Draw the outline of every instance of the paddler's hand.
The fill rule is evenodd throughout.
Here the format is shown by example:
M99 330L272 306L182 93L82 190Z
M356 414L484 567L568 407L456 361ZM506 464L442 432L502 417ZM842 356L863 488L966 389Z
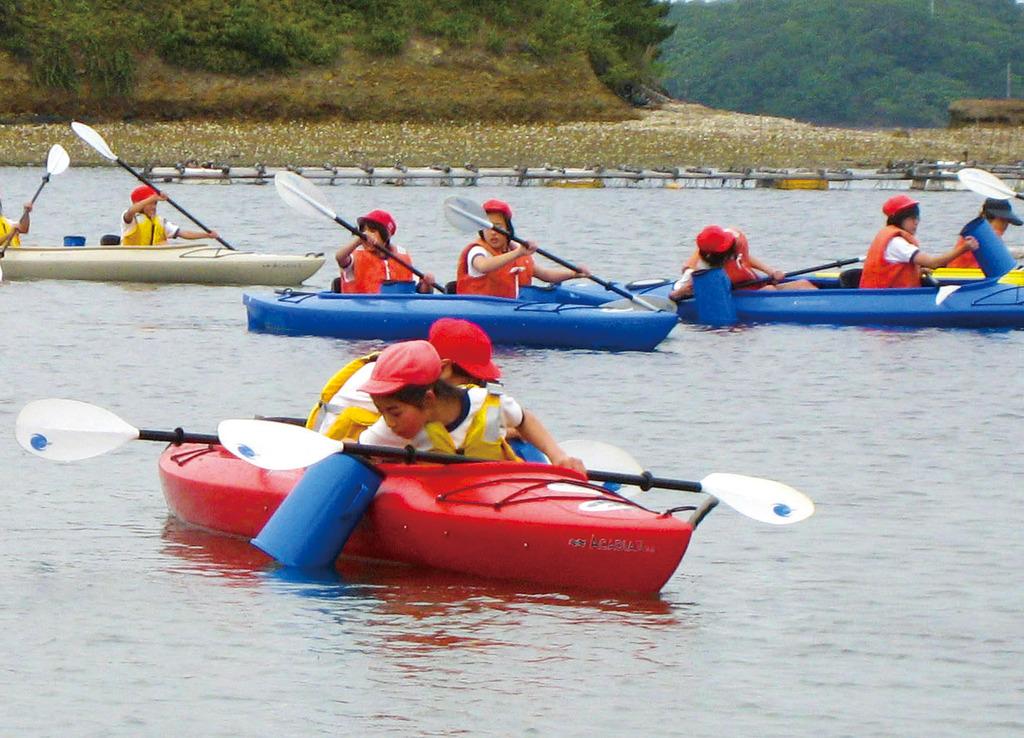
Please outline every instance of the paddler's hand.
M433 289L436 282L434 275L432 273L426 272L417 285L417 292L422 293L430 293Z
M773 269L768 271L769 278L772 284L776 284L785 279L785 273L777 269Z
M580 277L587 277L591 276L590 268L585 265L579 265L577 270L576 270L575 274Z
M33 207L32 203L28 202L23 205L23 209L25 213L29 213L32 211Z
M965 248L960 252L963 253L969 250L974 251L978 249L980 245L976 238L972 236L967 236L964 240L963 244Z
M519 248L526 254L532 254L536 252L539 246L535 241L527 241L519 245Z
M567 468L585 475L587 471L585 466L579 458L565 455L551 459L552 465Z

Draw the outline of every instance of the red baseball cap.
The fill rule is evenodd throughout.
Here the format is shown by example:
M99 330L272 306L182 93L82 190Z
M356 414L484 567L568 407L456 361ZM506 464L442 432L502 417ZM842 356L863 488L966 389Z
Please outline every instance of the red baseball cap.
M441 361L437 351L429 342L422 340L416 340L393 344L382 351L374 364L370 379L360 388L369 395L386 395L391 394L407 386L420 386L431 385L439 379L441 374Z
M398 228L394 219L387 211L377 209L372 211L357 219L357 223L359 227L363 227L366 222L371 222L376 224L385 230L389 236L394 236Z
M498 380L501 376L501 371L492 361L492 343L487 334L476 324L465 320L445 317L435 321L430 329L428 340L436 350L440 358L450 360L473 377L487 381Z
M512 218L512 210L509 204L504 201L496 199L489 199L483 203L482 207L485 212L489 213L493 212L502 214L507 224Z
M733 246L736 240L735 234L717 225L711 225L704 228L696 237L696 243L699 250L709 253L719 254L724 253Z
M135 188L131 193L130 197L132 203L137 203L159 193L150 185L141 185Z
M882 212L887 216L891 217L904 210L919 205L919 202L905 194L900 194L887 199L882 207Z

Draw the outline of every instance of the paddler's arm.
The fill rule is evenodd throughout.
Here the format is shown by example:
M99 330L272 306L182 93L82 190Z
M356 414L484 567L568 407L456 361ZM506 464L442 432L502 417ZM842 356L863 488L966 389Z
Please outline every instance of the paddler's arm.
M351 254L363 243L363 239L357 237L339 249L336 253L335 259L340 269L347 269L351 264L352 259Z
M749 255L747 260L750 267L767 275L774 282L780 281L785 277L785 273L780 270L774 269L752 255Z
M29 232L30 226L30 219L29 215L33 207L31 203L25 203L23 207L23 213L17 225L17 229L20 233L25 234Z
M188 240L207 239L217 239L219 237L216 231L187 231L179 229L174 237Z
M523 420L517 429L522 438L536 447L547 456L553 465L565 467L584 474L586 473L586 469L582 461L575 457L568 456L561 448L539 419L530 411L523 409Z
M912 260L916 265L924 268L933 269L939 268L944 266L957 257L966 252L976 250L979 245L977 240L973 237L966 237L952 249L940 255L931 255L919 250L913 255Z
M485 255L481 253L474 256L471 265L473 269L482 274L487 274L496 270L514 261L524 255L531 254L536 251L537 245L529 241L528 244L519 244L513 249L504 253L496 255Z
M130 225L135 219L138 214L142 213L145 207L152 203L166 201L169 197L163 193L157 193L131 205L123 214L123 222Z
M563 267L551 267L535 264L533 272L534 276L546 282L553 284L557 284L570 279L589 276L591 271L585 266L581 265L579 272Z

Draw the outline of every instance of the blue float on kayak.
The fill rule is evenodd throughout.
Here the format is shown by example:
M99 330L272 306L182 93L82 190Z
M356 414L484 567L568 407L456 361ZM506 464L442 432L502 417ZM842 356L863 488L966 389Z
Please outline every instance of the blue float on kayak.
M557 301L566 298L573 290L525 290L520 300L472 295L408 294L357 295L328 292L284 292L266 296L246 294L244 298L250 331L289 335L312 335L350 339L400 340L426 338L433 322L442 316L458 317L480 324L494 343L557 348L578 348L617 351L651 351L663 340L678 322L674 312L655 312L633 307L584 304L579 300ZM602 302L609 302L604 292Z

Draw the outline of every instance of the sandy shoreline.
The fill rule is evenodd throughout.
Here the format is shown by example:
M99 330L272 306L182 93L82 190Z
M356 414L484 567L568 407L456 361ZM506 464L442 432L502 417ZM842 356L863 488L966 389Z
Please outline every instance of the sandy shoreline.
M572 122L560 124L445 123L354 123L342 121L196 121L100 124L95 126L118 156L135 165L170 166L181 163L239 166L392 165L399 162L407 166L513 166L682 168L694 166L736 170L755 168L834 169L883 167L894 161L970 161L987 164L1017 164L1024 155L1024 127L969 127L954 129L907 129L871 130L824 127L783 119L720 111L685 103L674 103L657 110L639 111L638 119L619 122ZM74 163L82 165L108 163L73 135L67 124L0 125L0 165L41 165L51 143L61 143L68 149Z

